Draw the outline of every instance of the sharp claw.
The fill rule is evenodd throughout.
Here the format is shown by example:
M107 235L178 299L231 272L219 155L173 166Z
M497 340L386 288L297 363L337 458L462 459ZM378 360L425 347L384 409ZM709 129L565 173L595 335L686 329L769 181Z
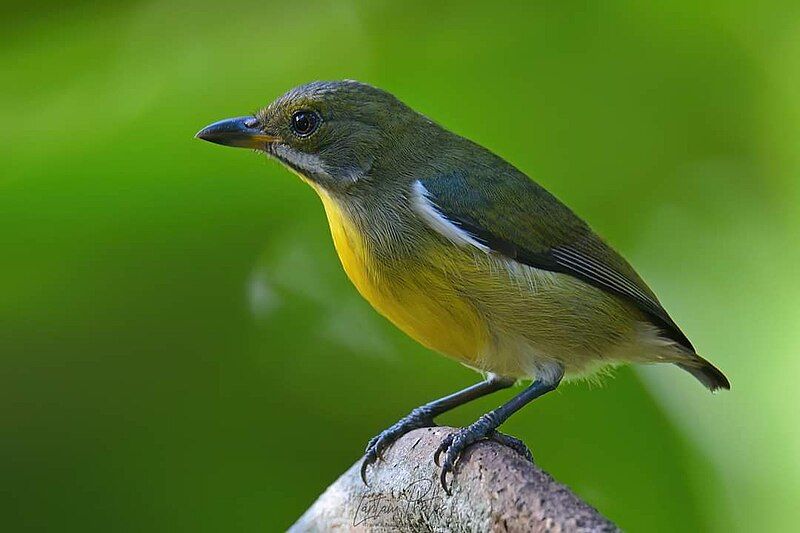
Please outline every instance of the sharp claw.
M452 495L447 485L446 474L447 476L447 470L443 468L440 475L440 481L442 486L444 490L447 494L448 496Z
M440 455L452 444L453 438L453 434L448 434L443 440L440 444L436 451L434 455L434 462L438 468L440 465L440 461L439 463Z
M366 473L368 466L379 460L384 461L383 454L396 440L412 430L422 427L434 426L433 419L421 418L413 413L371 439L367 445L365 450L365 454L360 471L362 479L367 486Z
M460 454L460 451L454 449L453 446L457 446L456 440L453 434L450 434L440 445L435 458L436 463L439 467L439 452L445 452L444 459L441 465L440 481L443 488L447 495L451 495L451 492L447 482L447 473L453 473L454 466Z
M518 439L502 434L493 430L487 431L479 426L473 425L446 436L435 452L433 457L435 464L441 468L440 482L446 494L451 495L451 491L446 479L449 472L455 480L455 467L464 452L472 445L487 438L496 440L502 444L508 446L521 455L531 460L530 452L523 442ZM444 452L444 460L440 459Z
M360 471L361 478L364 484L368 486L369 486L367 481L366 474L368 463L366 459L363 459Z
M366 475L368 467L375 462L376 459L374 449L368 449L362 461L360 472L361 478L365 485L369 486Z

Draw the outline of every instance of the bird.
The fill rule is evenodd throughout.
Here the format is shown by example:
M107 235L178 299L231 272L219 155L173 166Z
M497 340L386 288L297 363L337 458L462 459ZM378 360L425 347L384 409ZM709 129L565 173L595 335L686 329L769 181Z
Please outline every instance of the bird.
M367 471L398 438L414 429L436 426L434 418L463 404L519 383L527 385L515 397L470 424L446 435L434 454L442 486L449 492L447 478L470 445L489 439L507 445L530 460L530 451L522 441L497 431L500 425L529 402L556 389L563 379L582 379L606 368L627 363L673 363L690 374L709 390L731 389L726 375L699 354L632 266L562 202L510 163L488 149L444 128L386 91L354 80L312 82L293 88L254 114L215 122L196 133L197 138L221 145L254 149L280 162L313 188L322 200L336 252L346 273L360 294L382 315L422 345L479 372L484 379L469 387L418 407L369 441L361 465L361 477L367 484Z

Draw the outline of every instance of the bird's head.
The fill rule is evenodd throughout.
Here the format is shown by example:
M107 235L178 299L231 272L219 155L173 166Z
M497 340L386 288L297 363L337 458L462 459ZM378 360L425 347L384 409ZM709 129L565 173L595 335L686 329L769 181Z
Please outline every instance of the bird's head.
M368 177L374 166L398 157L409 132L420 122L430 124L426 119L409 108L389 93L365 84L349 81L313 82L293 89L253 115L219 121L198 132L196 137L218 144L255 149L267 153L309 181L328 190L343 190Z

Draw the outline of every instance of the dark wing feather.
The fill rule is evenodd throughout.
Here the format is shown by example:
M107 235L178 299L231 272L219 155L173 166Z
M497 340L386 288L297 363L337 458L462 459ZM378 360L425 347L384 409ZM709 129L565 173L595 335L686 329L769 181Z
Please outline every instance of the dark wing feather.
M500 165L499 168L482 168L483 176L455 171L419 181L425 186L430 198L442 215L494 251L529 266L570 275L605 291L630 301L649 316L653 322L663 330L664 335L690 350L694 350L690 342L663 308L654 294L628 263L604 242L580 219L565 206L540 186L512 167Z

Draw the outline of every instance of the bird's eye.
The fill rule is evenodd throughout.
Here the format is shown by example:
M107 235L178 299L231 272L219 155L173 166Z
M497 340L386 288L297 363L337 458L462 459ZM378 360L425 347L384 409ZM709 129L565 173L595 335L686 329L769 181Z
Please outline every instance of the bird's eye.
M318 127L321 121L320 115L313 111L299 111L292 114L291 125L292 130L297 136L304 137L311 135Z

